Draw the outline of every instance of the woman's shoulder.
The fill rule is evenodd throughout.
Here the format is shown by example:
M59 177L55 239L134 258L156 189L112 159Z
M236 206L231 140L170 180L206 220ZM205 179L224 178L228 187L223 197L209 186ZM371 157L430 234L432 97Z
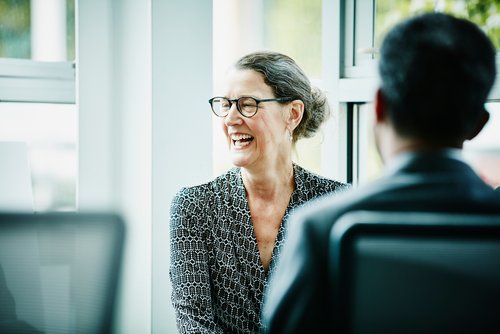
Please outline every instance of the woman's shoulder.
M296 182L300 182L304 191L317 193L318 195L323 194L334 192L338 192L346 190L352 187L348 184L323 176L311 171L307 170L300 166L296 164L295 169L297 176Z
M229 188L235 184L235 182L239 176L239 169L233 168L228 171L207 182L198 185L182 187L174 196L173 203L180 203L196 201L205 201L210 200L211 197L219 195L229 191Z
M217 212L218 203L223 202L229 196L230 192L228 188L237 183L238 171L233 169L210 181L198 185L183 187L175 194L171 202L170 215L172 228L176 229L188 226L188 228L203 229L207 227L207 223L210 221L209 217Z

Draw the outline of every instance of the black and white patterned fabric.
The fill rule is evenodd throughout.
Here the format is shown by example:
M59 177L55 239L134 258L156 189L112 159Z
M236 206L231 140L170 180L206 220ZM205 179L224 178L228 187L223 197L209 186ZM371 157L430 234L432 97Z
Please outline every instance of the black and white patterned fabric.
M295 188L281 224L272 256L269 273L266 273L261 262L240 169L234 168L210 182L202 185L181 189L172 200L170 225L171 257L170 277L173 286L172 301L176 312L177 326L180 333L258 333L261 326L260 315L264 289L267 284L268 276L272 272L284 241L287 219L292 210L312 199L325 194L346 189L346 184L324 178L305 170L298 165L294 165Z

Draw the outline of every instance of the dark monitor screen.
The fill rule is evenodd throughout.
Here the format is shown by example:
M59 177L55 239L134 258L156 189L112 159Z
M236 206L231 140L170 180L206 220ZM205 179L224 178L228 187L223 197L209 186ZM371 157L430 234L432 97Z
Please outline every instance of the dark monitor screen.
M107 333L111 331L116 290L118 283L124 237L124 223L118 215L97 213L58 213L42 214L0 213L0 333Z
M337 284L335 294L335 313L341 333L500 333L500 216L454 215L422 213L388 213L360 212L346 217L332 234L333 255L335 263L332 274L332 281Z

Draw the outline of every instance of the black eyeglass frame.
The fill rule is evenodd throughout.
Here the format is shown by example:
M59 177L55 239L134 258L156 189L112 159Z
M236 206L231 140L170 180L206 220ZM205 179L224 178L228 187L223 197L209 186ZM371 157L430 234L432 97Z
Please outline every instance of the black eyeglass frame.
M229 111L235 102L238 111L243 117L250 118L254 116L258 111L259 103L264 102L270 102L274 101L279 102L289 102L295 99L291 97L284 97L276 98L260 99L250 96L242 96L238 98L234 99L230 99L225 97L217 96L208 100L209 103L214 114L219 117L224 117L228 115ZM239 101L246 98L247 100L248 98L252 99L256 102L255 111L252 115L246 115L242 112ZM214 110L213 101L216 99L223 99L229 101L229 107L224 115L220 115Z

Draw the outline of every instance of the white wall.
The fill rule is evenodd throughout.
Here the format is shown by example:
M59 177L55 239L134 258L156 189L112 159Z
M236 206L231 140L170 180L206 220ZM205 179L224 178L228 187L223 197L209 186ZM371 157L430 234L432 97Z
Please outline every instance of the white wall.
M125 248L122 285L119 296L117 331L121 333L150 333L151 294L151 114L150 17L150 6L148 1L85 0L78 3L77 36L78 49L77 56L77 74L79 118L79 179L78 190L80 210L116 210L123 215L127 223L127 238Z
M79 109L79 165L78 198L79 210L118 210L127 221L127 239L122 284L120 290L117 329L118 333L172 333L176 331L173 311L170 300L169 261L169 209L171 198L180 187L208 180L212 176L211 145L211 117L207 101L212 91L212 20L212 1L184 0L83 0L78 2L77 19L77 101Z
M212 94L212 1L202 0L152 0L153 36L152 58L153 70L153 185L153 296L152 322L154 333L175 333L175 319L170 299L171 289L168 273L169 259L169 208L171 199L181 186L196 184L209 180L212 174L212 146L211 113L208 101Z

